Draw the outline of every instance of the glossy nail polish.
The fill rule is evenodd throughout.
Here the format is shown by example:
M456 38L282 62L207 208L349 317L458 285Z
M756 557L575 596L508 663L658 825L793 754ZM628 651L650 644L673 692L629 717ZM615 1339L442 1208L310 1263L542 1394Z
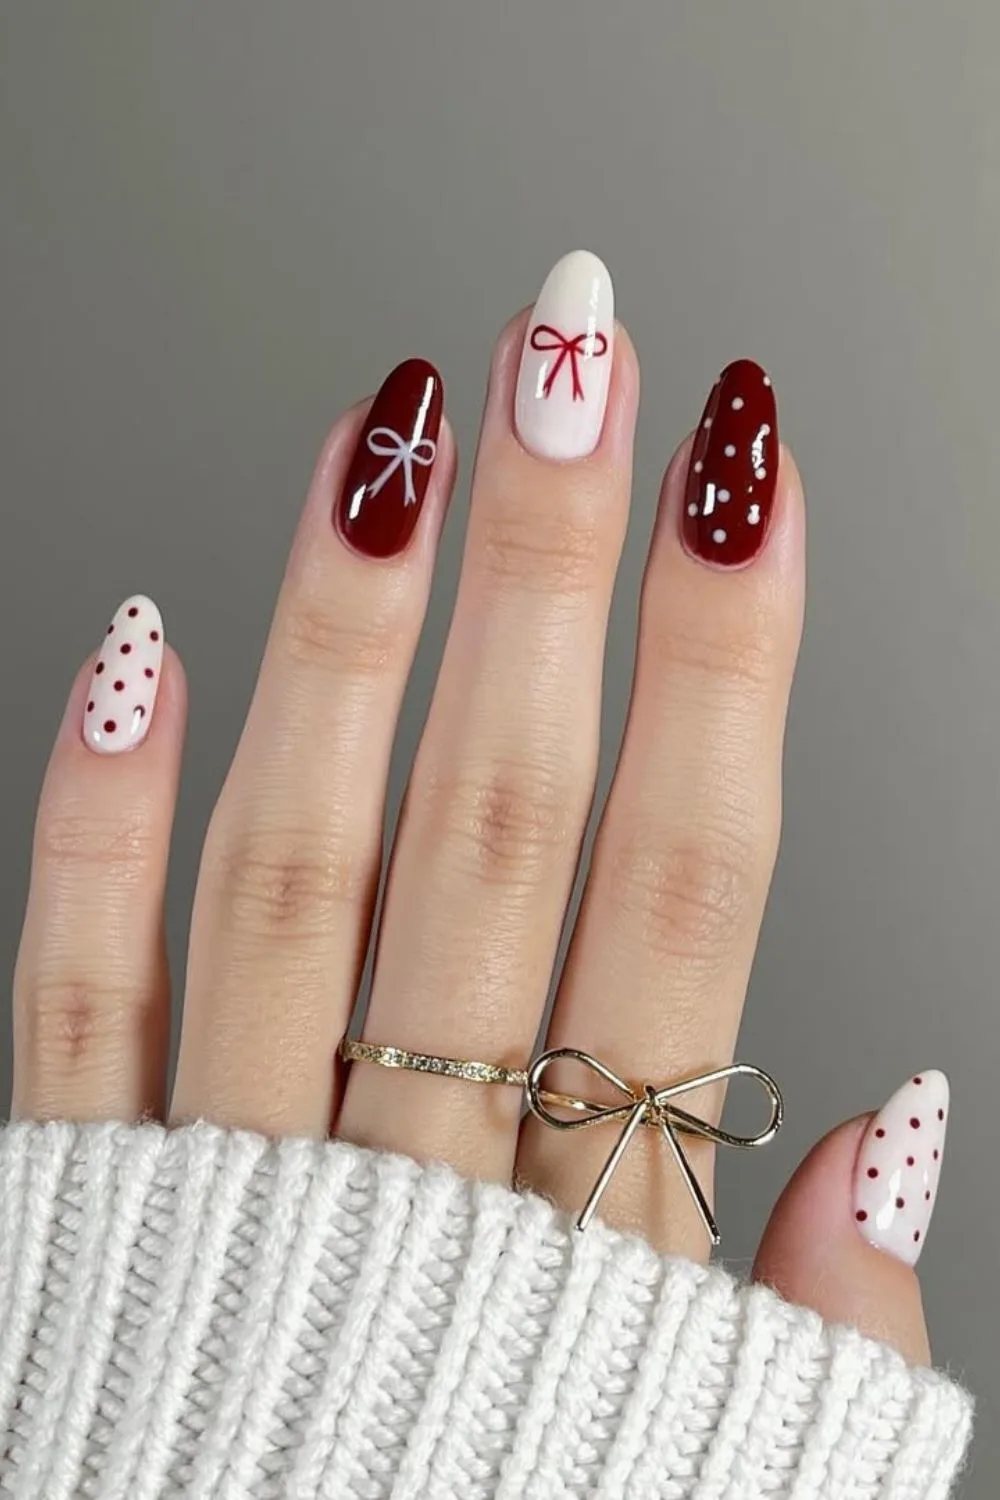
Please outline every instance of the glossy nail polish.
M387 558L401 552L409 542L418 521L436 455L443 405L443 384L437 369L422 359L409 359L395 368L386 379L375 398L363 428L335 512L335 524L346 541L360 553L373 558Z
M108 628L93 672L84 710L82 733L85 744L95 753L113 755L133 749L145 739L150 727L161 675L164 639L162 618L156 604L146 596L134 595L121 605Z
M726 568L746 564L758 554L766 541L775 492L779 453L776 405L769 376L753 361L739 360L727 366L712 389L692 446L682 517L682 536L687 549L698 558Z
M602 261L589 251L574 251L559 260L546 278L528 324L523 345L515 401L515 423L520 440L529 451L541 457L559 461L578 460L590 454L598 444L603 426L612 366L614 330L614 297L611 276Z
M936 1197L949 1108L949 1086L945 1075L937 1070L915 1075L902 1086L868 1125L858 1156L854 1184L854 1217L859 1230L871 1244L913 1266L921 1253Z

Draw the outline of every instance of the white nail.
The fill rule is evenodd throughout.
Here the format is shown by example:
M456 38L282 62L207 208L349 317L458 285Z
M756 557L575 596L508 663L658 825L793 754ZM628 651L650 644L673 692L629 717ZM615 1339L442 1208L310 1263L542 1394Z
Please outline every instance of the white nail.
M936 1197L949 1108L949 1084L944 1074L933 1070L912 1076L869 1123L859 1153L854 1182L854 1215L858 1227L870 1243L911 1265L917 1261L924 1243Z
M117 611L107 631L93 675L84 710L83 737L88 747L97 753L111 755L132 749L143 741L149 729L161 674L163 650L163 624L159 610L153 601L141 594L126 600Z
M584 458L598 445L603 425L613 359L614 299L611 277L602 260L588 251L574 251L560 259L547 276L529 321L522 352L515 405L516 429L525 447L541 457L563 461Z

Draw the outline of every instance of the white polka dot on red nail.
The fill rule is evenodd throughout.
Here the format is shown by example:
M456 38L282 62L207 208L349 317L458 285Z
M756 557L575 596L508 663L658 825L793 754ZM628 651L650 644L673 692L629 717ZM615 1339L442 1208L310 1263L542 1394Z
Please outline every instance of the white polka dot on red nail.
M738 411L742 409L745 403L743 397L737 396L732 399L731 404L731 409Z
M727 533L724 529L718 528L712 531L712 540L717 544L722 545L727 539Z
M762 467L758 467L755 471L755 476L757 480L763 480L767 477L766 473L766 469Z
M83 739L90 749L100 754L112 755L135 748L148 734L162 667L163 647L163 627L161 615L155 603L146 596L136 595L126 600L117 611L106 633L88 692L82 727Z
M688 515L693 517L698 515L699 509L697 502L690 502L687 508Z
M731 497L731 492L725 488L719 488L716 492L716 497L720 503L727 503Z
M755 503L748 507L747 518L749 525L758 525L760 522L760 506Z
M699 474L703 471L704 465L703 460L698 460L693 464L694 473Z
M765 387L771 387L771 380L769 376L765 374L763 377L763 383Z
M724 449L725 456L730 458L735 457L736 451L735 445L731 444L727 444Z
M936 1197L949 1104L948 1082L943 1073L932 1071L914 1075L889 1101L871 1122L862 1141L855 1172L853 1213L858 1228L872 1244L912 1266L921 1252Z

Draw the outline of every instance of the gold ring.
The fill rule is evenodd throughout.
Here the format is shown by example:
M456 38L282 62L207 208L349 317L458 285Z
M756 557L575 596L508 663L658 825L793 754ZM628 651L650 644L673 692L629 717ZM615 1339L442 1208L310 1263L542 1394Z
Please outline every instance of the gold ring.
M708 1202L678 1137L683 1134L742 1149L753 1149L771 1141L783 1123L784 1107L780 1088L771 1076L752 1064L736 1063L661 1086L631 1084L598 1059L579 1049L567 1047L544 1051L525 1068L514 1068L471 1060L457 1059L345 1038L339 1049L344 1059L484 1084L523 1088L530 1111L549 1127L570 1132L599 1123L619 1122L624 1127L576 1223L579 1231L587 1226L638 1128L643 1125L659 1129L682 1175L713 1245L720 1242L719 1232ZM737 1077L749 1077L761 1085L772 1103L768 1124L754 1136L735 1135L690 1113L673 1102L678 1096ZM545 1090L541 1084L546 1071L555 1063L570 1059L589 1069L624 1097L618 1105L601 1105L581 1097ZM568 1118L555 1113L558 1108L569 1112Z

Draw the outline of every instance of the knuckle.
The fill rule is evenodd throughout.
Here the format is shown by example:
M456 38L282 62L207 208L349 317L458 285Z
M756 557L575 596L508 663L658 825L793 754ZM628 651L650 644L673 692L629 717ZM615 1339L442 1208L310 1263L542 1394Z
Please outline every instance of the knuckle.
M138 805L130 811L119 810L108 816L75 808L52 808L43 812L37 823L35 854L50 870L79 874L99 872L104 877L128 878L131 873L146 866L155 853L155 837L152 817L147 810Z
M534 769L507 767L482 778L438 783L428 794L436 837L452 862L481 883L534 890L551 875L554 862L561 862L570 846L575 847L579 819L566 784Z
M387 610L376 612L364 619L348 615L318 602L300 598L283 617L280 636L281 644L288 658L297 665L345 677L369 678L383 675L395 660L400 631Z
M778 672L778 653L772 632L753 628L725 631L710 628L686 629L680 627L674 618L655 631L655 648L661 670L673 670L742 694L760 695L774 687Z
M645 838L637 838L616 853L611 863L613 900L618 910L639 921L645 943L666 958L703 960L724 956L757 915L760 888L759 857L749 844L737 837L714 835L652 847Z
M94 1056L118 1055L126 1038L136 1030L148 1008L134 989L77 977L36 981L19 1001L19 1009L26 1022L29 1052L33 1064L45 1068L62 1065L75 1068Z
M345 906L355 908L369 900L377 878L377 861L355 854L347 841L300 830L253 829L209 856L214 886L220 892L225 916L232 927L265 937L300 939L328 935L334 914Z
M598 528L580 514L553 513L545 515L533 514L494 516L485 521L482 532L481 565L488 582L503 590L515 589L574 597L591 592L604 571L602 539Z

